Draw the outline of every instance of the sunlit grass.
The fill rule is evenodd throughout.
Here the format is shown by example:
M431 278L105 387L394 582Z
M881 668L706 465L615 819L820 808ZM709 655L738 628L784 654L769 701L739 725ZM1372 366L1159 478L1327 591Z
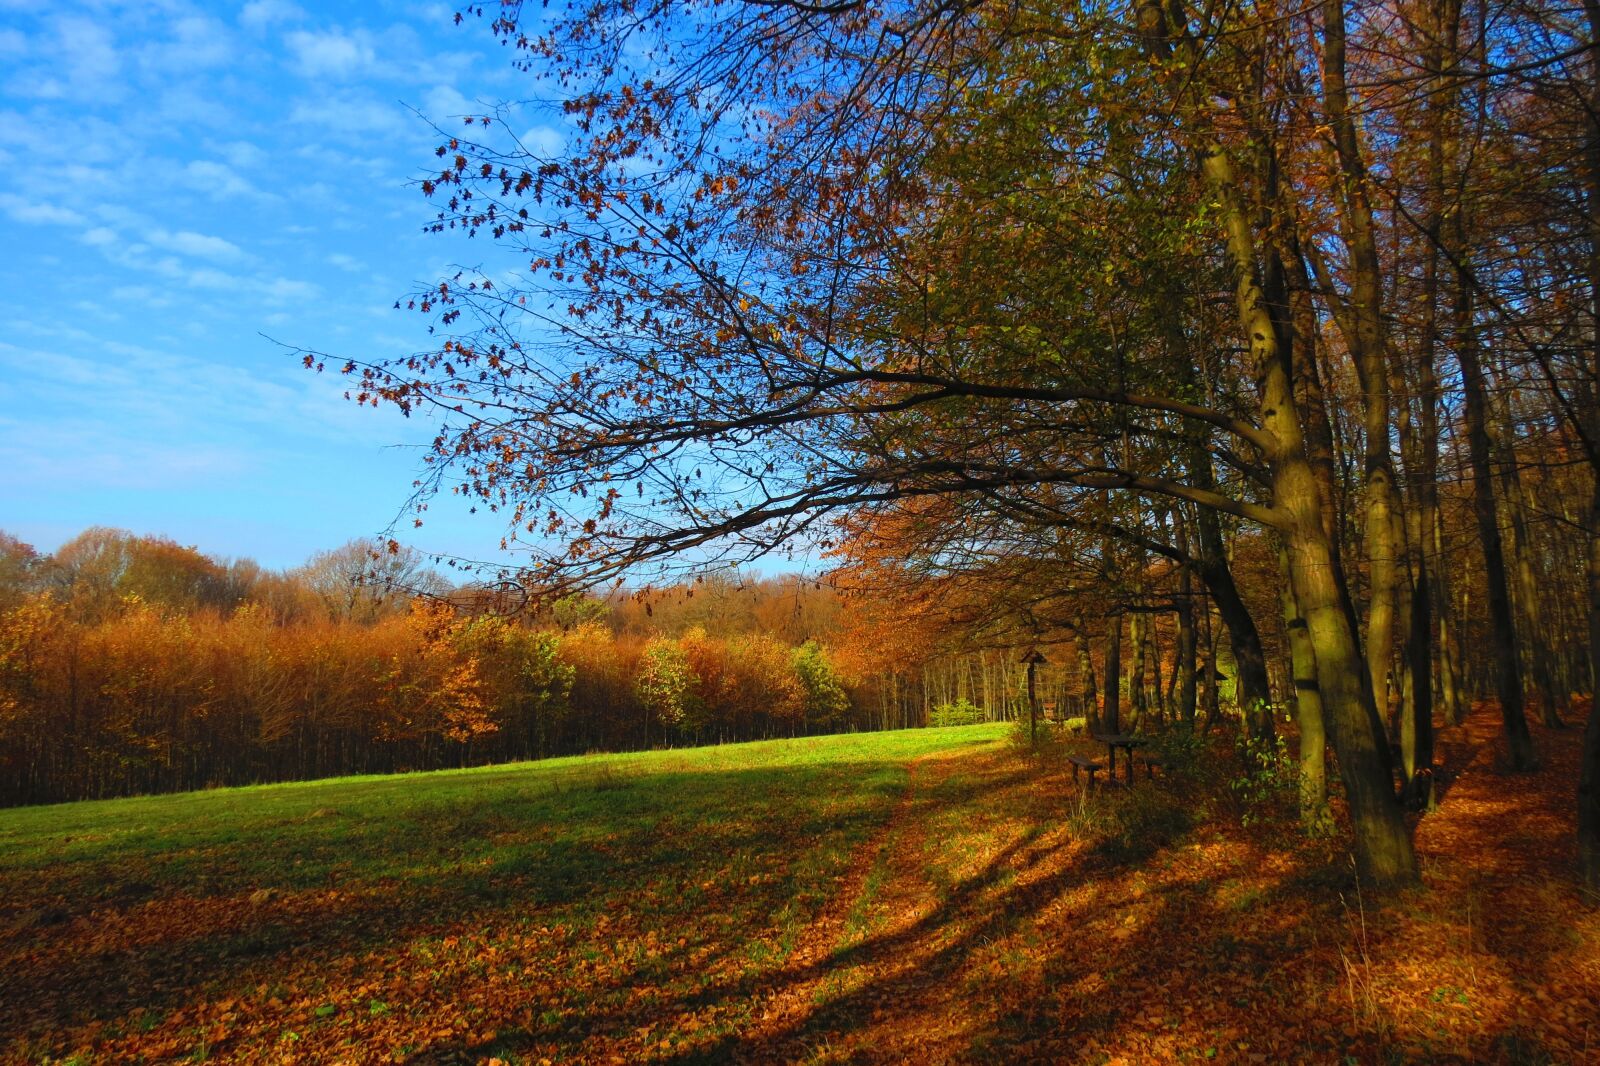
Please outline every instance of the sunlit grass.
M186 1004L238 1000L260 1013L284 1015L280 1032L257 1053L285 1039L299 1051L339 1046L340 1037L401 1041L406 1025L434 1015L436 995L390 988L390 980L422 973L483 985L485 999L522 998L519 1040L555 1037L576 1017L611 1014L619 1031L668 1002L691 999L711 984L758 978L781 966L817 912L829 902L854 852L889 817L906 785L908 763L923 755L995 745L1003 727L981 726L836 736L583 758L392 777L362 777L11 810L0 819L0 928L14 928L4 955L60 952L25 1021L0 1023L0 1045L33 1056L70 1051L89 1026L115 1041L169 1036L179 1047L196 1036L168 1019ZM96 955L109 946L135 952L127 974L108 971ZM473 1029L472 1012L446 1011L445 1022ZM741 1025L724 1013L697 1028ZM106 944L82 945L91 925Z

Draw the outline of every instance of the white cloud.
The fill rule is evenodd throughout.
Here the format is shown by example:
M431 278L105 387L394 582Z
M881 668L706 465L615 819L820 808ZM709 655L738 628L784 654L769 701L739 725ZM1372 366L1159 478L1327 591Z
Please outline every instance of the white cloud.
M227 129L237 125L237 117L213 90L199 84L170 88L160 93L154 114L164 121L181 124L185 127L208 126L219 129Z
M305 11L295 4L282 0L253 0L243 7L239 16L240 25L255 32L259 32L277 23L300 21L306 16Z
M290 119L294 122L314 126L340 134L392 134L402 131L405 127L400 106L390 103L384 103L364 95L342 94L297 101L291 110Z
M554 157L561 153L565 145L565 136L552 126L540 124L526 131L519 139L521 146L535 156L547 158Z
M277 303L284 303L310 300L316 297L320 291L316 285L305 281L283 278L276 278L256 286L256 290L267 300Z
M353 256L343 253L333 253L327 257L327 261L337 268L351 272L362 272L365 268L364 264Z
M293 31L286 36L285 40L294 57L297 69L304 77L345 79L367 71L375 65L377 55L369 34L360 30L347 34L335 30L323 32Z
M171 295L146 285L124 285L112 287L109 294L115 303L138 305L138 309L155 308L165 308L173 305L175 301Z
M82 242L93 247L105 247L116 243L119 235L112 229L102 226L97 226L86 231L79 237Z
M231 61L234 56L231 33L227 26L216 19L190 14L165 23L171 34L167 39L147 45L139 51L139 64L147 70L167 77L176 71L193 72L201 69L219 67Z
M482 111L482 107L475 107L454 87L447 85L440 85L430 89L425 98L422 110L427 117L436 122L443 122Z
M220 152L232 167L242 170L251 170L264 164L267 159L267 153L253 143L246 141L234 141L220 147Z
M195 160L188 163L181 172L180 179L187 186L203 193L215 200L224 200L240 198L275 199L273 195L260 190L231 167L225 164L207 160Z
M238 291L248 287L249 283L246 279L209 267L203 267L181 272L181 278L189 287L220 291ZM161 265L161 272L170 275L174 272L169 269L170 260L162 260Z
M55 21L55 52L45 69L65 75L65 82L49 76L38 84L38 96L101 100L118 95L118 80L122 66L121 57L111 33L102 20L79 17L64 17Z
M242 260L246 255L238 246L224 239L187 230L174 233L163 230L155 230L146 235L146 239L155 246L184 255L224 262Z
M86 220L78 212L52 204L30 201L15 194L0 194L0 210L16 221L28 224L82 226Z

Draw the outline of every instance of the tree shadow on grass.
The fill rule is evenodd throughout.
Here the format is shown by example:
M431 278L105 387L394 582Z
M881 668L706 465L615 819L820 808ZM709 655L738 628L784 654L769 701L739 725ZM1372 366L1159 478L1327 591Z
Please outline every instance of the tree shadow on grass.
M506 811L485 819L463 811L438 828L450 838L417 842L414 864L399 875L363 880L358 864L344 886L310 888L292 860L299 849L327 850L337 831L313 826L292 840L271 842L283 860L275 879L227 882L213 895L188 894L182 884L159 883L130 897L119 892L110 870L94 901L0 940L0 999L7 1003L0 1040L54 1045L87 1023L135 1016L158 1017L207 997L236 996L279 984L285 974L400 950L419 939L517 924L585 926L606 912L632 908L640 927L690 924L728 886L682 886L731 861L761 885L728 902L731 909L764 917L781 906L795 852L825 840L864 840L894 806L904 762L884 761L850 765L854 791L837 796L838 775L797 768L656 774L631 786L639 790L608 824L566 827L560 835L534 832L523 844L489 841L508 829ZM642 903L638 896L676 880L675 890ZM781 807L755 819L743 816L774 798ZM539 796L539 813L560 807L560 797ZM412 811L408 824L425 828L432 815ZM378 836L351 847L383 848L386 840ZM813 790L832 798L808 803L802 797ZM479 865L480 852L493 855L494 866ZM719 955L742 946L729 941Z

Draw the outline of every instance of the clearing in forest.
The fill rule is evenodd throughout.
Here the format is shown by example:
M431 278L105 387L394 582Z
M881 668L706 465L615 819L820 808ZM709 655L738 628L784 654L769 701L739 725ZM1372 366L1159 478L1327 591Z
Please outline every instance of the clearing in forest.
M1531 776L1500 773L1491 708L1444 735L1443 805L1418 828L1426 888L1380 904L1356 886L1336 845L1298 844L1277 809L1256 810L1246 830L1222 759L1210 758L1195 773L1088 791L1059 762L1017 755L1002 725L842 736L384 778L361 778L17 810L0 817L0 1052L4 1061L487 1062L893 1061L1232 1062L1579 1062L1600 1059L1600 901L1583 897L1572 874L1571 792L1579 739L1572 731L1536 733L1545 763Z

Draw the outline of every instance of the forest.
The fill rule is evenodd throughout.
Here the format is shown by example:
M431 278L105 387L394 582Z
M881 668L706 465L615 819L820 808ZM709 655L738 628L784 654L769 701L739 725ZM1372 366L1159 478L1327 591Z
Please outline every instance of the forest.
M1477 696L1494 700L1513 770L1538 765L1528 720L1586 722L1583 768L1572 784L1583 867L1600 879L1600 719L1570 702L1593 687L1600 647L1600 433L1596 354L1600 280L1600 8L1509 0L1268 4L776 3L604 3L538 14L515 3L466 11L512 53L533 94L572 130L559 147L523 144L502 106L441 126L437 165L418 187L437 206L434 233L510 266L460 271L404 301L434 328L435 348L386 361L303 354L308 368L347 374L354 402L432 413L441 425L419 487L418 523L432 494L462 497L505 521L529 580L552 589L676 574L806 546L889 604L951 617L994 646L1048 643L1096 665L1104 727L1147 704L1162 633L1177 722L1192 723L1214 669L1198 650L1221 629L1235 665L1236 706L1260 735L1284 702L1294 720L1305 823L1323 821L1330 749L1359 867L1373 883L1414 884L1418 873L1407 809L1428 806L1436 728Z

